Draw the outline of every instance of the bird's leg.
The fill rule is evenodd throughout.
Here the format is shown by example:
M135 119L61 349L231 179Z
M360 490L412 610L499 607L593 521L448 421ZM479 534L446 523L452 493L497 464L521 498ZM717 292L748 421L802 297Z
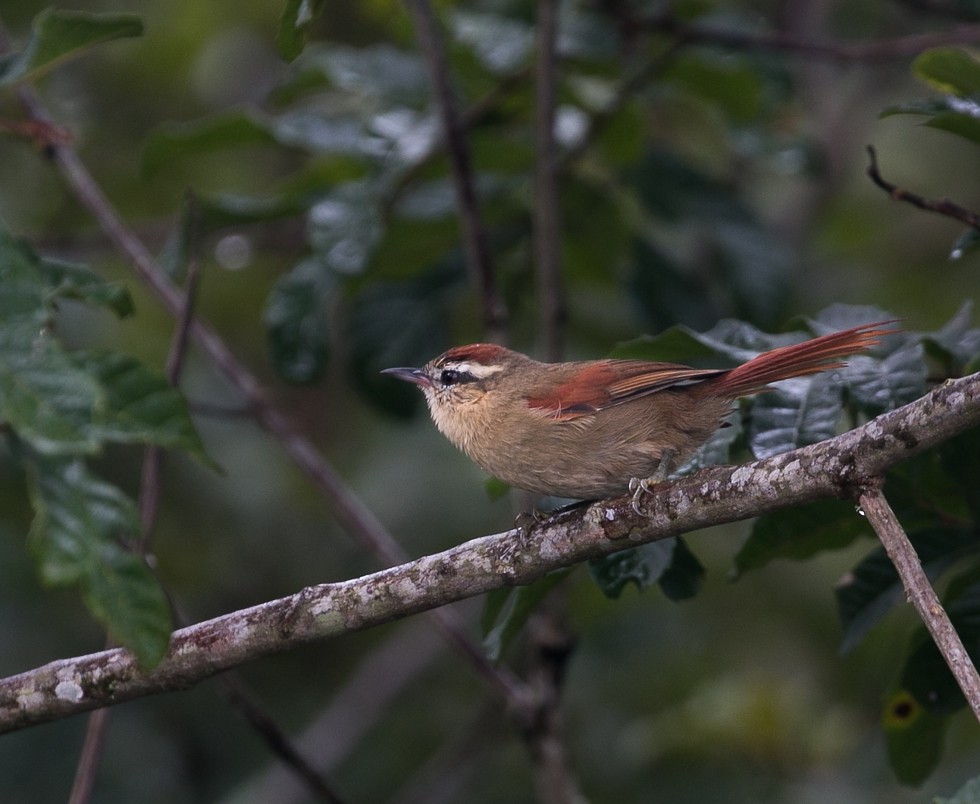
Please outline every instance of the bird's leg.
M666 480L669 474L673 460L676 455L676 451L668 448L663 451L658 465L653 475L647 478L631 478L628 487L633 494L632 501L632 508L639 515L644 515L638 506L643 494L652 493L651 487Z

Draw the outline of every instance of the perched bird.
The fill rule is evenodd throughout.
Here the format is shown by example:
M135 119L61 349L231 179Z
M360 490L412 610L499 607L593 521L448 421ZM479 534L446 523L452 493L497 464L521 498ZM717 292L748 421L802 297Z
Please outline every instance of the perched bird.
M424 393L432 419L446 437L487 472L514 487L550 496L590 500L617 495L666 477L672 461L684 459L705 442L722 423L737 398L765 391L770 383L844 366L840 358L875 346L882 336L892 333L882 322L844 330L768 351L733 369L699 369L671 363L612 359L544 364L520 353L489 343L455 347L419 368L390 368L382 372L418 385Z

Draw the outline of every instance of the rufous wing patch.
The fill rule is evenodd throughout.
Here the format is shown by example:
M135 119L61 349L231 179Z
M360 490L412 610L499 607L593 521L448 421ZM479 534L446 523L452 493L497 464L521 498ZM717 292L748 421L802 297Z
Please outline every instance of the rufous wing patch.
M667 388L693 384L719 376L725 371L696 369L676 364L626 360L605 360L592 363L568 379L553 386L547 394L528 397L528 407L549 412L556 419L565 420L587 415Z

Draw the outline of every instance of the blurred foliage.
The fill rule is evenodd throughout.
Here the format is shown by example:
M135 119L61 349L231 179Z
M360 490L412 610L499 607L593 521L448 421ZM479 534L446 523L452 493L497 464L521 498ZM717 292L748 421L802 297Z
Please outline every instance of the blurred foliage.
M24 127L15 87L36 85L109 195L178 281L192 259L204 263L200 310L278 393L290 412L414 555L512 524L509 508L486 500L476 471L439 441L423 417L415 390L377 375L383 367L421 364L450 345L485 337L481 302L462 253L454 190L425 62L404 7L388 2L133 3L123 15L107 0L79 1L77 11L51 11L36 0L13 0L1 12L14 42L0 62L0 157L0 491L0 576L9 604L0 615L9 674L73 652L97 650L104 641L59 593L38 594L23 561L27 541L45 583L77 585L90 611L148 664L165 648L169 609L147 563L126 547L137 535L138 445L158 445L199 459L168 458L151 551L170 592L198 619L369 568L272 444L234 417L242 400L192 351L183 384L205 444L225 473L214 473L183 400L156 371L172 330L55 179L39 132ZM567 2L561 4L557 128L568 351L726 366L801 336L901 316L905 332L832 374L803 379L744 403L688 467L778 453L914 399L939 380L977 370L980 340L968 303L977 295L976 231L951 236L950 222L894 204L863 180L861 158L872 138L893 181L976 208L978 59L960 46L937 48L908 60L821 62L772 44L780 35L830 43L947 31L978 16L978 3L838 3L803 11L764 2ZM522 626L559 583L579 639L564 692L569 745L583 789L594 801L917 801L954 790L975 774L976 727L956 715L964 703L933 646L896 607L905 599L895 574L851 505L832 501L763 517L747 528L630 550L580 570L489 596L481 624L490 656L521 668ZM436 5L472 161L481 217L514 345L531 351L540 293L533 268L534 3L495 0ZM488 729L484 694L447 658L408 676L406 657L393 658L381 676L404 687L383 712L354 714L332 734L358 733L330 768L351 800L397 799L438 775L444 800L513 801L531 789L527 758L499 706ZM267 756L204 689L114 713L100 785L102 800L269 800ZM891 472L885 488L974 658L980 656L976 557L980 443L969 433ZM389 643L384 630L245 669L290 732L300 732L319 708L332 714ZM0 771L12 800L63 799L73 771L79 725L67 722L3 738ZM137 779L132 764L148 750L160 760ZM832 578L845 574L835 591L841 627L830 624ZM29 773L39 755L59 758L49 774ZM677 607L632 593L656 585ZM721 587L712 582L728 568L741 583ZM912 75L935 95L917 101ZM969 783L949 801L970 801Z

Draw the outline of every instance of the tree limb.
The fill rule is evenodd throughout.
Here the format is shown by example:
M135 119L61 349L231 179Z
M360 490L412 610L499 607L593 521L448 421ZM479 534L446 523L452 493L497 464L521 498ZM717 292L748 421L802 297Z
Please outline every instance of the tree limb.
M637 545L827 497L853 496L852 489L864 487L892 466L980 424L980 373L945 383L922 398L833 439L766 459L738 466L713 467L658 487L644 517L633 512L629 495L559 513L529 530L524 539L516 530L482 537L444 551L353 580L308 587L293 595L244 609L176 631L165 659L154 669L143 671L124 648L56 661L0 681L0 733L153 694L187 688L241 663L342 634L365 629L506 586L528 584L554 570Z

